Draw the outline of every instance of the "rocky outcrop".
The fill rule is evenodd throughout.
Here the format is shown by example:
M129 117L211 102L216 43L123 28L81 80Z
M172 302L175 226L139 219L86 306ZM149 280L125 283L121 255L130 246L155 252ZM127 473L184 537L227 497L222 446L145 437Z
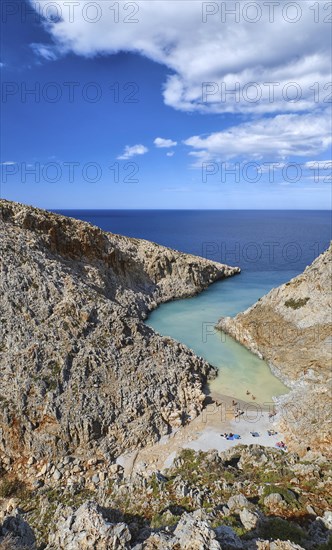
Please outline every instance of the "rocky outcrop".
M28 549L45 548L49 550L229 550L328 550L332 541L332 514L329 508L331 489L331 462L321 455L309 453L301 460L298 455L256 445L234 447L225 452L197 453L189 449L182 451L171 468L162 472L142 469L128 479L117 473L109 483L103 483L103 490L89 493L77 487L58 490L46 487L21 494L19 510L18 500L8 499L5 505L0 505L0 545L10 535L19 549L24 543Z
M37 480L48 475L56 482L65 483L61 460L69 455L84 459L86 468L90 457L108 463L122 452L152 442L193 417L202 409L204 397L202 390L207 378L213 371L212 367L183 345L157 334L142 323L148 312L164 301L194 295L216 280L236 273L240 270L185 254L148 242L107 233L89 224L23 205L0 200L0 252L1 264L0 287L1 304L0 361L0 466L7 471L15 471L23 478L28 468L33 470ZM50 462L56 460L52 472Z
M131 535L127 525L124 523L112 523L107 516L107 512L102 510L95 502L86 502L81 507L76 510L60 507L56 514L59 518L54 534L50 536L47 550L89 550L92 548L95 550L122 550L129 548L128 544L131 539Z
M303 453L308 446L331 454L330 412L332 403L331 398L332 381L331 376L331 266L332 246L327 251L317 258L304 272L287 283L273 290L246 311L233 318L226 317L220 320L217 327L230 335L253 352L266 359L275 373L293 389L290 393L279 400L279 419L282 431L286 433L289 446Z

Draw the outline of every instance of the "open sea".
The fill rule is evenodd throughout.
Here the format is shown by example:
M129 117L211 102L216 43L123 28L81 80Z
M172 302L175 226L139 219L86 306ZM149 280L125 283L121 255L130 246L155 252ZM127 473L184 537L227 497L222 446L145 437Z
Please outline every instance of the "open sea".
M272 375L268 365L229 337L214 329L214 325L221 316L233 316L247 308L272 288L280 285L298 274L328 247L331 237L331 216L329 211L235 211L97 210L68 210L56 212L92 223L106 231L149 240L181 251L198 255L216 261L241 267L241 274L216 283L196 297L163 304L148 317L147 324L163 335L172 337L188 346L220 370L218 376L211 384L211 390L218 394L223 394L246 400L247 388L255 395L258 403L270 403L272 398L288 391L282 383Z

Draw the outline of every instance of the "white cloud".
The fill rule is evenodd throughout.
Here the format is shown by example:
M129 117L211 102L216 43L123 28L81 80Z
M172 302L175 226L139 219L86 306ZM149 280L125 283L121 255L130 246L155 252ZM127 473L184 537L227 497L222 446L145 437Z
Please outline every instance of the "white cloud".
M127 145L124 150L123 154L117 157L120 160L125 160L138 155L142 155L147 153L148 152L148 148L141 144L136 144L138 145L131 146Z
M241 124L220 132L213 133L206 136L192 136L183 142L193 149L189 154L197 159L195 165L200 166L202 162L206 162L212 160L223 161L236 158L243 159L267 159L272 162L281 159L286 159L292 156L312 156L326 150L331 143L330 126L330 121L327 113L301 115L295 114L279 115L273 118L265 118Z
M16 162L12 161L6 161L1 163L0 164L1 165L6 166L18 164Z
M166 104L180 110L207 112L262 113L295 112L312 109L327 102L331 88L323 88L330 80L330 28L323 10L315 13L310 2L292 2L281 0L277 3L261 2L189 2L185 0L139 0L135 14L135 2L127 10L121 2L115 3L111 0L93 2L82 0L78 3L53 0L51 17L44 23L57 45L53 48L40 45L39 54L48 59L61 53L70 52L89 57L101 54L114 54L121 51L138 53L169 68L170 74L164 85L163 95ZM49 0L30 0L37 10L43 14ZM227 5L227 10L238 9L238 22L234 21L234 15L229 14L222 20L222 12ZM202 12L209 3L216 13L202 18ZM222 95L224 85L228 90L238 88L235 97ZM213 82L213 86L208 88L204 98L202 92L202 84ZM255 23L255 7L262 12ZM256 102L254 96L261 93L262 97Z
M32 49L37 56L46 60L47 61L53 61L59 58L61 54L56 48L50 45L41 44L35 43L33 43L30 45Z
M173 155L175 154L174 151L170 151L166 153L166 156L169 157L175 156Z
M154 140L154 143L157 148L168 148L173 147L177 145L177 142L170 139L166 139L158 137Z

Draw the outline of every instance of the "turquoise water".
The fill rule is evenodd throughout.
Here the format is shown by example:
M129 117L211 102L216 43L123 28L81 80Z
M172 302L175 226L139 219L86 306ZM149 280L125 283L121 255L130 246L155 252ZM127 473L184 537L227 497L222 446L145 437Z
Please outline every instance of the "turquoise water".
M221 316L234 315L250 306L265 293L303 271L329 244L331 236L330 211L304 211L218 210L212 211L184 210L72 210L61 213L91 222L104 230L153 241L181 251L202 256L214 261L240 266L243 271L240 275L212 285L209 289L197 297L162 305L152 313L147 323L162 334L170 336L187 345L219 369L219 376L211 385L211 391L247 399L246 389L256 395L256 402L271 401L272 397L288 391L271 373L267 365L231 339L215 331L213 327Z
M266 362L261 360L235 341L231 337L213 329L220 316L233 316L249 307L272 288L286 282L298 273L293 271L282 271L270 272L243 272L239 275L214 284L205 291L197 296L192 298L170 302L160 306L150 314L147 324L162 335L171 337L193 349L197 355L204 357L209 363L217 367L219 371L217 378L210 383L210 390L215 393L227 395L248 401L253 398L247 396L246 391L250 391L256 398L255 403L271 402L273 396L277 396L289 391L271 372Z

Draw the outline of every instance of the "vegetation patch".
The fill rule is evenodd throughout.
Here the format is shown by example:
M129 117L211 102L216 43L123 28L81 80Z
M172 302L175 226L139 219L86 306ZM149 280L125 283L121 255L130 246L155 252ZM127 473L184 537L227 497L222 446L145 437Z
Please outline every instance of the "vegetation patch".
M293 492L286 488L287 487L282 487L275 485L266 485L263 492L262 501L266 497L271 494L277 493L281 495L285 502L290 505L297 506L297 501L296 497Z
M279 539L284 541L288 540L297 544L301 544L301 543L305 537L305 533L301 527L292 522L289 522L279 517L275 517L270 519L261 526L260 532L260 536L267 539L272 540Z
M27 491L26 485L21 481L16 478L10 479L5 477L1 480L0 485L0 498L8 498L15 497L20 499L25 498Z
M299 309L304 306L306 305L310 298L308 297L304 298L300 298L296 300L297 299L290 299L285 302L285 306L289 308L296 309L294 310Z

